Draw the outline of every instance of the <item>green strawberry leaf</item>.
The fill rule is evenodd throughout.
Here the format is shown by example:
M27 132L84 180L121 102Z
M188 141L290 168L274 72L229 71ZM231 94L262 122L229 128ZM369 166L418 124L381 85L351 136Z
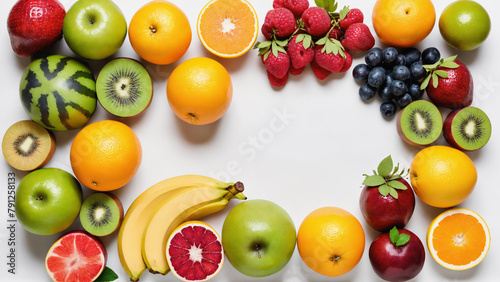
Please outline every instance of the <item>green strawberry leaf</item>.
M320 7L326 10L328 13L335 12L335 11L337 7L337 2L336 4L335 0L315 0L315 2L316 6Z
M109 282L118 279L118 275L110 268L109 267L105 267L105 268L103 271L96 280L93 281L97 282Z
M391 157L389 154L389 156L383 159L378 166L377 170L378 174L385 178L386 177L390 174L393 168L393 162Z
M432 74L433 87L436 88L437 88L438 84L438 77L436 73L434 71Z
M373 175L371 176L366 176L365 180L363 181L363 185L369 186L372 187L376 187L385 184L385 178L379 175Z
M387 184L393 188L395 189L402 190L406 190L407 188L407 186L399 181L396 180L392 180L387 183Z
M391 195L394 199L398 199L398 193L394 188L390 187L389 191L389 195Z
M435 70L434 73L438 76L444 78L448 78L448 73L446 71L442 70Z
M390 230L389 235L390 239L393 244L397 247L405 245L410 239L410 235L406 234L402 233L404 234L399 233L399 232L396 226L395 226Z
M459 66L460 65L452 61L450 62L443 62L441 65L441 67L452 69L458 68Z
M284 47L288 44L288 40L275 40L276 44L279 46Z
M339 20L341 20L345 19L346 16L350 9L349 10L349 6L344 6L339 12Z
M305 34L304 37L303 42L303 46L305 49L309 49L307 48L311 47L312 43L312 36L308 34Z
M317 45L325 45L328 40L328 37L326 36L322 38L321 38L314 43Z
M421 84L421 85L420 89L422 90L426 89L429 84L431 77L431 73L429 73L424 79Z
M385 196L389 195L391 188L386 184L382 184L378 189L380 194L383 196Z

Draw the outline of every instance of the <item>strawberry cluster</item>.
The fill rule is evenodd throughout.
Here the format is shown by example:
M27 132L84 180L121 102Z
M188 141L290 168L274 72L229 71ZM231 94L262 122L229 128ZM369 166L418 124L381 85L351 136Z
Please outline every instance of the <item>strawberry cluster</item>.
M315 76L320 80L324 80L332 73L346 72L352 66L352 57L351 52L369 50L374 46L375 40L368 26L363 23L364 17L360 9L345 7L336 13L338 4L333 0L327 0L315 1L317 6L311 7L308 0L273 0L273 9L267 12L261 31L267 41L255 43L254 49L259 49L259 53L266 68L270 84L275 87L283 87L287 83L289 74L298 75L302 73L307 65L310 65Z

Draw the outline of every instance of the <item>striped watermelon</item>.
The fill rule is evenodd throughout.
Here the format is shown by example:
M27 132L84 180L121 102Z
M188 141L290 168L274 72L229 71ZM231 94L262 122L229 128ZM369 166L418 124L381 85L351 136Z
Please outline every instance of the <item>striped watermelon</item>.
M60 55L52 55L35 60L27 67L22 76L20 84L20 96L23 107L31 119L47 129L60 131L81 128L87 123L94 113L97 105L97 100L95 88L95 79L91 71L86 65L79 61L72 58Z

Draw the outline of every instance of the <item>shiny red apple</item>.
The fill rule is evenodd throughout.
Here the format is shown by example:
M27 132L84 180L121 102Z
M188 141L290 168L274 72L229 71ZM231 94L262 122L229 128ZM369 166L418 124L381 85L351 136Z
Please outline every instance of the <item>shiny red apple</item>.
M425 259L425 249L420 239L411 231L404 229L397 230L397 228L394 228L389 232L381 234L371 243L369 250L369 257L372 267L378 276L383 279L389 281L407 281L417 276L421 271L424 265Z
M58 0L18 0L10 10L7 22L8 31L12 48L17 55L23 57L30 56L39 52L52 45L62 38L62 30L63 20L66 13L64 6Z

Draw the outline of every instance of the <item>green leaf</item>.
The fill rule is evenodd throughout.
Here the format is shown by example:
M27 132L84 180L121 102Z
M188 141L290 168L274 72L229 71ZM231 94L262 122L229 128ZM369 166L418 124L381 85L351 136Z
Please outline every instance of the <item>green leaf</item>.
M317 45L325 45L328 40L328 37L324 36L326 37L321 38L314 43Z
M391 189L388 185L384 184L382 185L378 188L379 192L382 196L386 196L389 195Z
M444 78L448 78L448 73L446 71L442 70L435 70L434 73L438 76Z
M346 16L350 9L349 10L349 6L344 6L339 12L339 20L341 20L345 19Z
M263 59L264 61L267 60L267 59L271 53L271 50L269 50L264 54Z
M436 73L434 71L432 74L433 87L436 88L437 88L438 84L438 77Z
M273 41L268 40L263 42L258 43L258 48L266 48L271 46L272 42Z
M395 226L390 230L389 235L390 239L393 244L397 244L396 243L399 238L399 232L396 226Z
M454 55L446 58L441 59L442 62L452 62L456 59L458 55Z
M398 240L397 240L395 244L397 247L405 245L410 239L410 235L406 234L399 234Z
M390 174L393 168L393 162L391 157L389 154L389 156L383 159L378 166L377 170L378 174L385 178L386 177Z
M422 90L426 89L429 84L431 76L431 73L429 73L424 79L421 84L421 85L420 89Z
M276 47L276 48L278 52L286 53L286 51L283 47L279 46Z
M277 47L278 49L277 43L274 41L272 41L271 50L272 54L277 58L278 56L278 52Z
M98 282L106 282L113 281L119 278L117 274L111 269L109 267L105 267L105 268L98 278L95 280L93 281Z
M328 0L316 0L314 1L316 5L317 6L323 8L325 8L325 2Z
M312 41L312 36L308 34L306 35L304 35L303 42L303 47L306 49L310 47L311 47Z
M288 43L288 41L286 40L275 40L276 44L279 46L283 47L287 45Z
M395 180L392 180L387 183L388 185L395 189L402 190L406 190L407 188L407 186L399 181Z
M443 62L441 65L441 67L452 69L458 68L459 66L458 64L452 61L450 62Z
M369 186L372 187L381 186L379 185L385 184L385 178L379 175L373 175L371 176L366 176L365 180L363 181L363 185Z
M304 40L306 36L307 35L309 34L301 33L303 34L298 34L296 38L295 43L298 43Z
M390 187L389 191L389 195L391 195L394 199L398 199L398 193L394 188Z

